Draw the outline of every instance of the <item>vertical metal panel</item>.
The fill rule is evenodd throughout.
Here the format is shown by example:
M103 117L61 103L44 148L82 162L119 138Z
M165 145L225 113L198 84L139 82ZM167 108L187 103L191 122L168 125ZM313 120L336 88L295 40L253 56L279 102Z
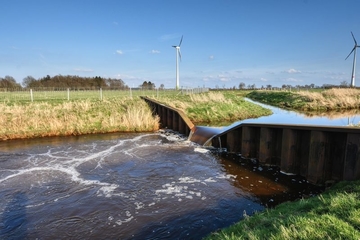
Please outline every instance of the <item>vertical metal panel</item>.
M173 128L171 128L175 131L178 131L179 129L179 119L180 117L178 113L177 112L173 112L173 122L172 124Z
M299 147L298 145L299 150L300 168L299 166L300 174L301 176L306 177L308 174L308 168L310 152L311 136L311 131L305 130L297 130L298 132L298 137Z
M173 125L172 127L173 112L172 110L167 108L167 118L166 120L167 124L167 128L172 129Z
M161 122L161 126L166 128L167 126L168 128L167 122L167 118L168 114L167 107L166 109L163 105L162 107L161 112L162 119L161 117L162 121Z
M311 131L310 146L310 150L308 166L308 170L307 179L311 182L315 184L324 183L326 180L326 162L329 157L329 145L327 133L322 131Z
M343 175L344 180L351 180L360 179L360 136L359 134L355 134L349 133L347 137L347 141L345 158L344 167L344 177Z
M241 152L244 157L258 158L259 152L258 154L259 148L260 127L252 127L244 126L242 132L242 137Z
M237 128L233 130L235 131L228 132L226 135L227 136L226 141L226 145L222 145L226 147L229 152L241 152L242 136L242 128Z
M282 129L276 128L270 128L262 127L260 131L260 141L259 158L259 162L265 164L280 165L281 160L281 155Z
M346 149L347 135L346 133L336 132L329 132L330 151L329 158L326 165L326 171L327 171L326 175L333 180L343 180L344 168L345 155Z
M179 119L179 132L183 134L186 133L185 126L186 128L186 125L184 121L181 119L183 118Z
M302 156L298 153L300 153L300 149L299 145L302 144L297 140L299 140L298 135L298 131L291 129L284 129L283 132L282 140L281 159L281 163L280 167L282 171L289 173L300 174L300 169L299 167L301 162L300 157Z

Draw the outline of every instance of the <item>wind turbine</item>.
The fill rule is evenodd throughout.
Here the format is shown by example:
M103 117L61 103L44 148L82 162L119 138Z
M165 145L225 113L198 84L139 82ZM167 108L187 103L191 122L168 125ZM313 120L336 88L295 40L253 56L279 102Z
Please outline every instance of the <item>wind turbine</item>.
M179 88L179 56L180 58L180 62L181 60L181 55L180 48L183 38L183 37L182 35L180 42L178 46L175 45L171 47L174 47L176 50L176 90L180 89Z
M345 59L346 60L354 51L354 57L353 61L352 74L351 83L351 87L355 87L355 76L356 60L356 50L359 46L360 47L358 44L357 46L357 42L352 32L351 33L355 44L353 48L349 54Z

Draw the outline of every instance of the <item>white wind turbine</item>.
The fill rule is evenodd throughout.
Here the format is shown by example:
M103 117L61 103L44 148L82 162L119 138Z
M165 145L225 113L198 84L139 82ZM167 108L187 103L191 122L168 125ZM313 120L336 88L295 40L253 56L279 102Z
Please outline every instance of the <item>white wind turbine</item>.
M351 87L355 87L355 76L356 60L356 50L359 46L360 47L358 44L357 46L357 42L352 32L351 33L355 44L353 48L349 54L345 59L346 60L354 51L354 57L353 61L352 74L351 83Z
M180 62L181 60L181 55L180 48L183 38L183 37L182 35L180 42L178 46L171 46L174 47L176 50L176 90L180 89L179 88L179 56L180 58Z

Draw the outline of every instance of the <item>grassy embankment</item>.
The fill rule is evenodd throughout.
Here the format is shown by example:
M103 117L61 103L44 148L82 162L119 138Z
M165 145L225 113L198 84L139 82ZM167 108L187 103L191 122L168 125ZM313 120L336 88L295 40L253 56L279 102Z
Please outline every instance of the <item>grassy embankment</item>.
M310 239L360 239L360 181L352 182L341 182L329 189L319 196L292 202L283 203L272 209L257 213L250 217L245 216L245 219L230 227L210 235L205 239L224 239L228 240L249 239Z
M212 91L205 94L181 95L176 96L176 98L172 97L163 96L155 99L165 104L183 111L193 123L210 123L214 124L228 122L232 122L245 119L269 115L272 114L270 110L251 103L244 100L244 96L249 92L243 91Z
M123 132L144 132L157 130L159 127L159 120L153 116L147 104L139 98L131 99L127 97L121 98L114 98L101 101L99 100L87 100L46 102L10 103L0 103L0 126L2 126L0 130L0 140L53 136L79 135L92 133Z
M328 89L330 90L318 91L301 91L297 92L279 91L255 91L251 92L246 96L254 100L268 104L284 108L289 108L301 111L328 111L333 110L352 109L356 109L360 108L360 90L356 89Z
M153 116L150 109L146 103L138 97L113 97L102 100L80 100L68 101L64 100L50 101L25 102L7 101L0 103L0 124L2 127L0 130L0 140L53 136L78 135L96 133L121 132L145 132L158 130L159 126L159 119ZM230 121L271 114L271 111L250 103L244 101L242 96L237 96L233 94L226 94L209 92L209 93L190 95L181 95L163 96L158 98L172 106L184 110L185 112L193 122L207 122Z

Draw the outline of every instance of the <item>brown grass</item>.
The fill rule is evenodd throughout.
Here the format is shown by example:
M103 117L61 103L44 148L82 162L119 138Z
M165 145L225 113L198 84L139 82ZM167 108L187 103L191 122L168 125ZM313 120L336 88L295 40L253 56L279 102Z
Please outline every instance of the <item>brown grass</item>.
M297 94L303 97L306 101L306 105L308 109L323 109L327 110L344 109L354 109L360 107L360 90L354 89L332 89L319 92L300 91Z

